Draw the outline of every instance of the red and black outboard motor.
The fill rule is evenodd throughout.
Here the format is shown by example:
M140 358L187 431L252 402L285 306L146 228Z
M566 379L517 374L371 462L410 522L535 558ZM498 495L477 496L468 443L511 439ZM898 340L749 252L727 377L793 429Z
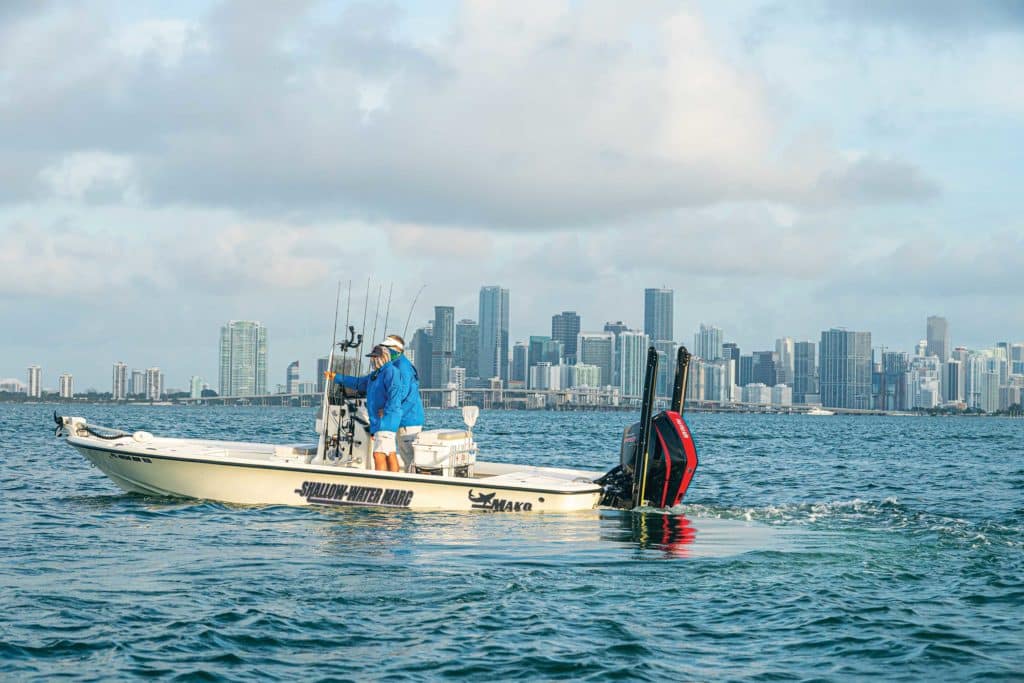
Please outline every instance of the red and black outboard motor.
M695 445L691 433L682 416L684 405L690 355L684 346L679 349L673 394L669 410L653 415L658 361L658 354L652 346L648 352L640 421L626 428L623 435L620 456L620 464L596 482L605 486L601 505L630 509L641 506L660 508L672 507L680 503L694 475L698 462Z

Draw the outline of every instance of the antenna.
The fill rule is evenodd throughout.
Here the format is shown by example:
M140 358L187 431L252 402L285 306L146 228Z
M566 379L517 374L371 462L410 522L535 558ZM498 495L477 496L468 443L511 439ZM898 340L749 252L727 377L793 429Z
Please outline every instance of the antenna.
M403 332L403 338L407 337L409 324L417 302L420 295L425 288L427 284L423 284L420 288L415 296L411 306Z

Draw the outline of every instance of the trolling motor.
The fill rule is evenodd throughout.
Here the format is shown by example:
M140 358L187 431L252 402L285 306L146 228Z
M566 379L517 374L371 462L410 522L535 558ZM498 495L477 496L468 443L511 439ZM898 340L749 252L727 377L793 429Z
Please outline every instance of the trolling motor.
M682 417L691 355L684 346L679 348L673 392L669 409L653 415L655 406L658 354L653 346L648 351L640 420L624 430L620 453L620 464L595 482L605 487L600 505L628 509L646 506L662 508L678 505L690 484L698 463L696 449L689 429Z

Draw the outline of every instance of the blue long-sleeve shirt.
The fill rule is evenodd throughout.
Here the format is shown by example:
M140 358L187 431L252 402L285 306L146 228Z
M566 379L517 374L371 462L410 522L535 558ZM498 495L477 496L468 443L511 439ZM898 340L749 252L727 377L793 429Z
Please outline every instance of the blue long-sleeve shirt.
M422 426L424 422L424 411L420 394L420 387L417 372L412 364L403 353L393 360L391 364L395 365L401 375L405 388L405 394L402 401L402 414L400 422L400 427Z
M359 377L344 375L335 375L335 382L364 393L366 397L366 405L370 421L370 433L374 434L379 431L387 431L396 432L401 425L402 413L402 401L407 392L401 374L394 363L390 362L369 374Z

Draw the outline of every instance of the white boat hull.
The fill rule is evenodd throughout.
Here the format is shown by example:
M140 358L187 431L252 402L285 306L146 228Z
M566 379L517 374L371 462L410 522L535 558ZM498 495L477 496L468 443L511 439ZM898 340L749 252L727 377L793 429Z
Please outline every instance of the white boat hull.
M196 441L193 449L185 439L157 440L155 445L136 444L129 438L107 441L89 436L69 436L67 441L123 490L150 495L179 497L245 505L285 505L364 506L405 509L484 510L507 512L572 511L596 508L602 488L592 482L601 473L553 468L528 467L478 462L475 478L385 472L331 465L311 465L296 461L275 461L272 445L246 444L246 450L233 453L216 449L217 442ZM161 446L160 441L173 441L174 447Z

